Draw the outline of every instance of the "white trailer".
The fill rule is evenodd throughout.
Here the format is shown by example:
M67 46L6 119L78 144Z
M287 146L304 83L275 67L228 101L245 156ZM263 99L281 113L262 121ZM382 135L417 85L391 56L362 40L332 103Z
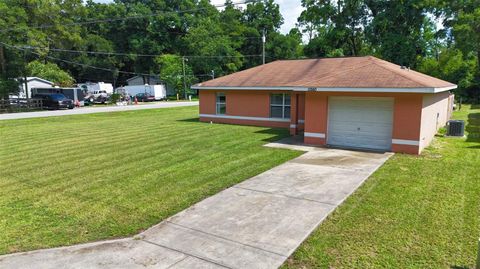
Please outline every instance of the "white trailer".
M166 88L164 84L156 85L151 85L145 84L147 85L139 85L125 86L115 89L115 92L119 93L123 93L127 94L132 97L140 93L144 93L150 95L150 96L154 96L155 100L163 100L167 98Z
M88 91L87 92L94 94L105 93L109 95L113 93L113 85L110 83L106 83L102 82L94 83L88 82L86 83L78 84L78 88L79 87L83 89Z

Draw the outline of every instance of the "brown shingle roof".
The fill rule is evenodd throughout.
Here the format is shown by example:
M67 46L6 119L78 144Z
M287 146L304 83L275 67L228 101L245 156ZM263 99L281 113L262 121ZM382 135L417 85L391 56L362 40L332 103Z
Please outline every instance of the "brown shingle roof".
M305 87L330 88L437 88L455 86L454 84L408 69L403 69L398 65L371 56L363 57L351 57L333 58L290 60L280 60L252 68L215 79L200 83L195 85L195 87Z

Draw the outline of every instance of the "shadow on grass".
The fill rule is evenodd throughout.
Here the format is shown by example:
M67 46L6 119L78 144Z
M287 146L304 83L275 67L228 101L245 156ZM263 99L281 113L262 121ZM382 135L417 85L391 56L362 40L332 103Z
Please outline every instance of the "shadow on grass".
M480 113L472 113L468 115L468 122L466 128L466 130L468 133L466 142L476 142L480 143ZM480 148L480 144L478 147L476 146L470 147L468 148Z
M450 266L450 269L470 269L470 267L466 266L461 266L453 265L455 266Z
M204 122L200 122L198 117L194 118L191 118L178 120L176 121L183 122L193 122L202 123Z
M480 109L480 104L472 104L471 107L471 109Z
M278 128L267 128L255 132L255 133L262 134L266 134L273 135L267 138L263 139L262 140L262 141L269 142L274 142L286 137L290 136L289 131L288 129ZM182 122L196 123L203 124L210 124L210 122L204 122L200 121L198 117L194 117L196 118L190 118L177 120L177 121ZM217 124L221 124L230 125L232 124L224 123L214 123ZM246 125L244 126L248 126L250 125ZM266 127L261 127L264 128Z
M290 136L289 131L288 129L274 128L267 128L269 129L265 129L254 132L257 133L262 134L266 134L273 135L268 137L269 138L262 139L262 141L269 142L275 142L282 139L287 137Z

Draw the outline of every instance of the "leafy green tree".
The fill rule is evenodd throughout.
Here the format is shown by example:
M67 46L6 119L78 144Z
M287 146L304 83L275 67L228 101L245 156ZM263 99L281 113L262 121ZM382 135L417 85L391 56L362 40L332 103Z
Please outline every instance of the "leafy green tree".
M56 53L56 57L67 59L76 63L80 63L82 65L59 62L63 69L69 69L74 76L79 81L96 81L113 82L118 79L118 74L114 71L121 69L124 65L125 57L119 57L114 55L102 54L91 54L82 52L77 54L60 53ZM112 42L97 34L86 34L82 40L76 45L76 49L82 51L94 51L110 53L116 52ZM87 66L94 66L99 68L91 68Z
M335 55L339 52L348 56L363 55L364 53L365 41L363 29L366 24L368 12L367 7L364 1L356 0L333 1L331 0L303 0L302 5L306 8L301 14L298 20L303 32L309 34L310 40L309 44L305 48L305 52L308 56L313 57Z
M228 36L223 34L223 31L218 24L218 21L213 18L204 18L199 22L197 26L190 29L188 33L183 40L186 45L187 50L193 57L190 57L189 60L194 70L195 70L201 74L207 74L214 70L216 74L223 75L238 71L242 65L242 55L235 49L235 45ZM196 56L206 56L204 57L195 57Z
M269 42L267 43L266 50L268 55L272 55L276 58L281 59L294 59L299 58L303 56L303 52L302 48L301 43L302 36L298 29L294 28L286 35L276 32L270 34Z
M51 81L60 86L67 87L73 86L74 80L69 73L59 68L56 64L52 63L43 63L39 61L33 61L27 64L27 71L29 76L34 76L42 78Z
M8 95L13 94L18 94L19 90L19 85L18 81L12 79L6 78L0 78L0 99L4 98L8 98Z
M247 26L252 27L260 31L264 30L268 33L275 32L280 28L283 23L283 18L280 12L279 5L274 2L274 0L266 0L262 1L259 1L248 4L244 13L244 20Z
M160 73L160 78L166 82L168 86L173 87L175 91L180 97L184 97L185 93L184 84L184 78L188 89L196 80L190 67L186 61L185 66L185 71L186 77L183 76L183 64L182 57L177 55L170 54L166 54L156 58L155 61L158 65ZM187 89L187 95L188 91Z
M427 55L427 44L430 40L425 40L423 33L426 27L432 27L427 14L427 7L423 1L415 0L393 1L385 0L381 1L367 0L366 4L372 15L372 21L366 28L367 39L382 58L395 63L415 68L417 63L418 56L423 57Z
M472 82L470 83L462 83L462 88L459 89L464 96L468 96L472 100L478 101L480 97L480 0L474 0L454 1L440 0L436 1L437 7L437 15L444 18L443 23L445 30L449 35L447 36L448 46L459 49L463 54L463 61L466 63L471 63L472 59L476 62L473 81L471 78L471 72L462 72L456 80ZM470 84L469 88L464 88L466 84ZM457 55L456 62L460 61Z
M433 57L423 58L419 65L418 71L449 81L458 85L460 90L471 87L474 82L474 76L477 66L476 59L472 53L468 57L464 57L462 52L457 49L443 49L439 54L438 60Z

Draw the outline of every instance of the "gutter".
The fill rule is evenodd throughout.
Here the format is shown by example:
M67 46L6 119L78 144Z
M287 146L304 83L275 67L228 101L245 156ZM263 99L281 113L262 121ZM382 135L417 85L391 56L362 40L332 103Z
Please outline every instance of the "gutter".
M378 88L374 87L370 88L336 87L300 87L284 86L262 87L246 86L248 87L241 86L237 87L227 86L203 86L195 85L190 88L198 90L264 90L268 91L275 90L296 91L303 92L356 92L389 93L438 93L458 88L457 85L455 85L444 87L434 87L412 88Z

